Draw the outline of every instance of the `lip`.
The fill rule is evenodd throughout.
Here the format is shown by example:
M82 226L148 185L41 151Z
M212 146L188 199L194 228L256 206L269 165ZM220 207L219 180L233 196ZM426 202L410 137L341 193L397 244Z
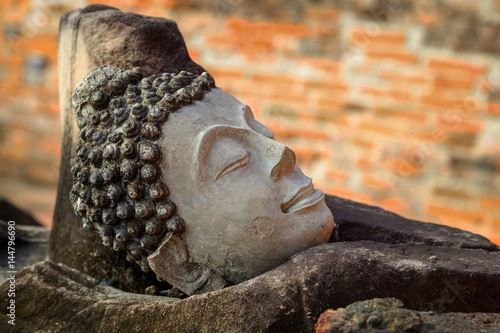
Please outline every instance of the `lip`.
M286 214L290 214L314 205L321 201L325 197L322 191L318 189L314 189L314 185L311 181L308 185L298 190L298 191L290 200L286 202L281 204L281 210Z

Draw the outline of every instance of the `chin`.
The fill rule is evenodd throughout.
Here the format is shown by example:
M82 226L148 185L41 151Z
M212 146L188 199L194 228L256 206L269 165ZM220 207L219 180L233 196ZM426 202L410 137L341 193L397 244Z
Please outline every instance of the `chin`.
M312 247L326 243L329 239L333 230L334 224L334 219L332 213L324 201L323 199L312 207L293 213L293 224L295 231L294 233L296 237L294 251L291 255L304 251Z
M313 212L311 212L307 222L309 227L316 235L309 246L311 247L325 243L329 240L329 239L333 230L334 224L334 218L331 211L323 200L321 203L316 206Z

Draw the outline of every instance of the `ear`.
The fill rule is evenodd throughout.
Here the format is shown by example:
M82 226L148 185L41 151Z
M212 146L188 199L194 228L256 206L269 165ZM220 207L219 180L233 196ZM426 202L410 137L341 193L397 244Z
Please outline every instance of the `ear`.
M184 241L177 235L170 233L163 241L155 252L148 257L148 261L151 268L158 277L176 287L188 295L204 293L221 289L228 284L223 278L206 267L197 263L193 263L189 262L189 255Z

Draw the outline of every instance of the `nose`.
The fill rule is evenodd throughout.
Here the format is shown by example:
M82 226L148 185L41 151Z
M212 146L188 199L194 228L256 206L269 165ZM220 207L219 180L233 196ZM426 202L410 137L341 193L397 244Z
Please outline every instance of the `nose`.
M275 181L287 174L291 173L294 169L296 162L296 157L294 152L289 148L285 146L280 159L278 163L272 168L270 176Z

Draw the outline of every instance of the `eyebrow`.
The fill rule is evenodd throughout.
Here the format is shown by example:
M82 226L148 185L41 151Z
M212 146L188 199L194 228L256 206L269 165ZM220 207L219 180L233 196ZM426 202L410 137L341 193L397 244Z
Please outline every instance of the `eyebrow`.
M195 149L194 154L194 158L195 170L197 171L198 177L200 183L205 183L206 177L206 171L203 167L205 165L215 143L219 141L220 139L228 137L240 136L251 132L251 130L243 128L224 125L216 125L209 128L203 132L199 136L198 143Z

